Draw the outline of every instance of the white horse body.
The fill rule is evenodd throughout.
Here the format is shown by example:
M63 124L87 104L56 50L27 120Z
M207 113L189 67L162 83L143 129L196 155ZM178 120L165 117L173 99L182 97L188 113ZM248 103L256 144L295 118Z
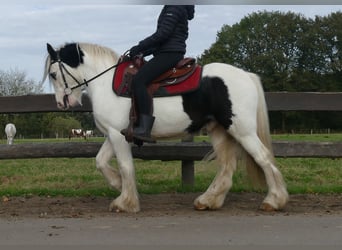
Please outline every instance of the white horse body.
M111 83L114 72L110 72L95 80L88 87L88 94L92 102L93 112L97 127L101 130L101 132L107 135L109 130L114 128L119 132L128 125L128 114L131 106L131 102L129 98L122 97L115 95L113 91L111 91ZM182 107L182 99L178 96L169 97L154 98L154 116L156 117L152 131L153 136L159 138L182 135L191 122L186 113L177 111L184 109ZM115 62L110 62L107 67L111 66ZM97 96L101 96L101 98L96 98ZM169 117L171 113L173 117ZM114 114L111 116L107 114L109 114ZM165 105L166 103L170 105Z
M225 81L229 90L232 103L239 103L239 105L233 105L233 114L243 114L243 117L250 117L250 121L247 125L245 120L240 125L238 117L233 117L234 121L230 130L236 130L235 127L239 127L238 131L242 132L240 128L244 127L248 130L256 127L255 115L257 106L257 93L255 84L250 85L252 80L246 72L233 66L221 63L212 63L204 66L202 76L219 76L228 81ZM128 125L128 114L131 106L131 102L129 98L117 96L113 91L107 91L111 88L113 72L109 72L108 74L104 75L97 79L88 86L87 91L92 103L95 121L101 132L107 135L110 128L116 128L119 132ZM191 122L187 114L179 111L183 109L181 96L174 96L172 97L166 97L154 98L154 112L155 120L152 132L153 137L160 138L176 137L184 135L186 129ZM90 74L85 66L84 75L89 79L99 72ZM117 62L110 61L104 66L104 70ZM114 116L107 116L112 113ZM252 91L253 87L256 90ZM98 95L102 98L97 98Z
M10 123L8 123L5 127L5 131L7 138L7 143L8 145L12 145L13 143L14 138L16 134L16 128L14 124Z
M280 209L284 207L288 199L288 195L281 174L275 166L271 147L266 106L260 81L256 75L249 73L230 65L219 63L204 65L202 77L215 77L221 79L229 91L229 98L231 102L232 115L231 119L232 123L227 130L215 119L208 122L207 127L216 157L221 166L214 180L205 193L196 199L194 204L196 209L217 209L221 207L232 184L232 176L235 169L239 151L243 149L252 160L251 166L258 170L263 172L269 191L262 205L264 210ZM130 145L120 131L127 127L131 102L129 98L117 96L112 90L112 80L114 69L90 82L86 90L91 100L94 118L97 126L107 137L96 158L96 166L103 174L110 186L122 191L120 195L110 204L110 209L132 212L136 212L140 210L138 195L136 187L132 153ZM58 61L58 53L48 45L49 56L46 61L45 77L49 75L56 92L56 100L58 107L65 109L80 103L82 93L79 88L74 89L71 95L66 96L65 92L66 84L63 80L60 63L64 65L73 77L68 74L63 74L70 87L77 85L74 78L81 82L85 79L89 79L102 72L117 62L118 58L111 50L96 45L82 44L77 44L77 55L80 59L79 65L70 66L62 60ZM190 116L184 111L184 101L181 96L153 98L155 122L152 131L152 137L159 138L184 135L192 120ZM119 172L110 166L109 162L113 156L117 157Z

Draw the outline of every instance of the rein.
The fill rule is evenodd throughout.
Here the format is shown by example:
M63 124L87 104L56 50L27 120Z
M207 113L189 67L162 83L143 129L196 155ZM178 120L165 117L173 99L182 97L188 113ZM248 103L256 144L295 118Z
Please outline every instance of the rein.
M122 63L122 60L118 60L120 61L116 64L108 68L102 72L95 76L87 80L85 78L83 82L79 82L66 68L63 63L60 59L57 60L52 62L51 65L55 63L58 63L60 71L61 71L62 78L64 82L65 87L64 92L65 92L65 96L67 96L71 94L73 90L83 86L84 85L88 86L88 83L92 82L92 81L118 66ZM64 71L77 83L77 85L70 88L66 80L65 76Z
M83 82L79 82L67 69L64 65L63 62L60 57L59 53L57 51L57 60L51 61L50 66L55 63L58 63L59 67L62 77L65 87L64 92L64 98L63 96L64 105L67 106L68 100L68 96L71 95L73 90L83 86L85 85L88 86L88 82L89 83L111 70L117 67L126 60L124 60L128 52L127 50L123 55L123 56L119 58L118 63L108 68L102 72L87 80L85 79L84 78ZM70 88L66 80L64 72L70 76L70 77L78 84Z

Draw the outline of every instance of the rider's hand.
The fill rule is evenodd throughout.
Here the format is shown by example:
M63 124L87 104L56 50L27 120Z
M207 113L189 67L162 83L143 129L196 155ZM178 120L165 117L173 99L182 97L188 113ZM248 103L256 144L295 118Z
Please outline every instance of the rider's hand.
M138 55L140 54L140 48L137 44L136 46L133 46L130 50L129 55L132 59L133 58Z

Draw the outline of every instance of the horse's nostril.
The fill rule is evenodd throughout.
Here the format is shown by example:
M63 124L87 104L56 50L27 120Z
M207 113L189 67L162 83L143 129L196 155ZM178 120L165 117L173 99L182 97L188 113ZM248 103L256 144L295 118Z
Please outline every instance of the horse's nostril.
M57 106L59 109L63 109L64 107L64 106L60 101L59 103L58 101Z

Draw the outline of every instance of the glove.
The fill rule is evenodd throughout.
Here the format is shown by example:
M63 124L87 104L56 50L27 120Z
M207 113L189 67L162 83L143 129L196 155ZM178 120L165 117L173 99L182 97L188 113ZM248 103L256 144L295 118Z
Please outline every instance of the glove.
M139 54L140 53L140 49L139 45L135 45L137 46L133 46L130 50L129 55L132 59L133 58Z

